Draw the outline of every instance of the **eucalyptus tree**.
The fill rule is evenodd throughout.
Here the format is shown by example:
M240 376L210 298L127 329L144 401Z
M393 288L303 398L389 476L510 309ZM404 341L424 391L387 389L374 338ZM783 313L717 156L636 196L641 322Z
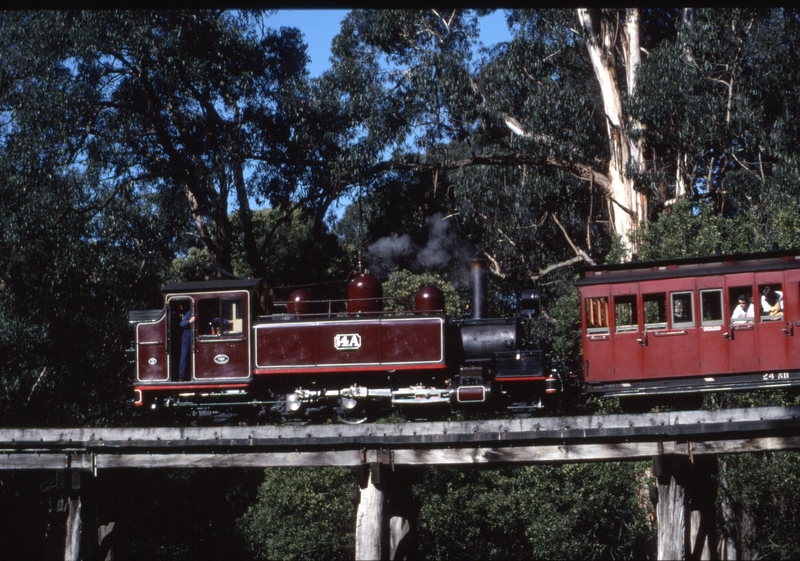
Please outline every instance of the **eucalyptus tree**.
M2 12L0 27L3 67L0 76L0 110L3 120L0 141L3 204L0 275L1 311L14 331L3 331L3 368L15 375L2 377L9 396L25 395L7 402L20 404L70 386L78 396L60 400L60 405L94 403L97 410L105 400L96 397L100 387L121 397L124 376L108 375L121 365L125 309L134 301L156 301L158 287L174 257L190 247L210 251L217 269L232 270L234 244L241 248L245 269L257 275L266 273L266 261L258 248L249 200L312 207L323 180L309 180L305 146L297 142L300 100L307 95L305 47L297 30L259 28L259 14L216 11ZM296 196L298 184L309 186L301 196ZM231 203L236 207L236 221L231 220Z
M338 88L353 99L368 91L371 100L364 135L393 156L363 169L367 177L409 168L429 174L431 188L453 191L452 211L472 244L490 258L495 276L536 281L560 268L609 251L608 232L626 235L636 221L620 221L641 198L625 174L628 160L619 157L642 141L629 141L625 121L608 126L603 96L608 90L594 74L590 55L598 44L590 37L595 14L558 10L513 12L514 39L484 53L479 65L474 62L481 12L435 9L423 11L354 11L344 20L341 34L334 40L332 79L338 77ZM621 100L628 84L619 84L614 93L619 99L611 104L622 114ZM622 64L613 52L607 55L616 66L606 72L611 73ZM355 74L362 78L357 88L350 88ZM614 151L623 139L625 148ZM586 33L578 31L583 20Z
M300 171L287 164L292 157L292 111L285 108L302 95L306 74L306 50L297 30L264 30L260 34L250 15L222 11L98 12L75 14L65 32L75 46L78 74L92 80L96 98L92 114L88 115L87 129L107 168L118 170L119 181L151 180L156 189L181 192L194 226L194 235L212 252L219 267L230 271L232 237L242 235L247 263L258 274L264 271L263 259L257 253L250 221L250 198L264 201L290 197ZM236 204L244 228L239 232L231 231L229 202Z
M0 82L0 207L0 324L1 414L5 422L73 421L78 415L88 418L120 405L127 374L123 369L121 340L125 329L124 313L130 302L154 298L160 270L168 265L171 251L166 245L177 239L174 199L167 195L147 194L134 190L129 182L108 181L102 166L89 160L85 116L92 106L92 89L75 78L75 67L64 62L69 43L59 32L45 33L43 26L54 21L54 14L5 12L0 15L0 29L3 64Z
M800 12L785 8L737 8L726 10L698 10L690 25L683 25L679 40L659 43L649 50L640 67L638 81L643 86L630 100L631 113L642 123L638 135L649 148L647 164L636 179L642 184L661 188L660 208L682 197L710 203L715 210L727 217L751 213L758 223L757 234L767 243L777 243L788 247L796 244L792 226L800 200L797 133L800 129L800 98L798 94L798 42L800 38Z

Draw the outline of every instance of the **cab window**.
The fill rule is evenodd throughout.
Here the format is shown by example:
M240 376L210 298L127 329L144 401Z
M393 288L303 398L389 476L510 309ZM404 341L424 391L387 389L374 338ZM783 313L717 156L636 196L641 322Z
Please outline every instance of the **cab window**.
M220 325L222 333L239 334L243 332L243 304L242 299L227 299L222 301L222 312L221 317L225 320Z
M211 298L198 301L198 332L200 336L207 336L234 335L242 333L244 320L243 311L243 298L238 298Z

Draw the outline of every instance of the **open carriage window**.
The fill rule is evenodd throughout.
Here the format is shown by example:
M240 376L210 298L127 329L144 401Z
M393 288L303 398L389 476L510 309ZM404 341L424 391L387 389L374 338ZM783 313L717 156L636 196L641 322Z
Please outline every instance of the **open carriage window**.
M760 297L760 309L761 321L774 321L783 319L783 290L781 284L770 284L766 285L759 285L758 289Z
M608 333L609 329L608 308L608 299L604 297L598 298L585 298L586 316L587 333Z
M754 318L757 302L753 302L752 295L752 286L741 286L739 287L733 287L729 288L728 293L729 303L731 311L731 323L749 323L754 321Z
M656 293L643 295L645 329L665 329L667 326L666 297L666 293Z
M615 325L615 330L617 333L635 331L638 329L638 319L636 295L628 296L617 296L614 301Z

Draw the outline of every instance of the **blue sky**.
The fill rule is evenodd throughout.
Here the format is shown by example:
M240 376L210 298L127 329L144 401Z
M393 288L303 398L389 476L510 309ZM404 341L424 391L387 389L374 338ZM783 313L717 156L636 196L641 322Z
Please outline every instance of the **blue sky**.
M308 53L311 59L309 70L312 77L318 76L329 67L330 48L333 37L338 33L341 21L350 10L281 10L267 19L267 25L272 28L289 27L296 27L304 33L304 39L308 46ZM503 10L497 10L491 15L481 19L481 28L482 42L487 46L509 39L510 35L505 22L505 16Z

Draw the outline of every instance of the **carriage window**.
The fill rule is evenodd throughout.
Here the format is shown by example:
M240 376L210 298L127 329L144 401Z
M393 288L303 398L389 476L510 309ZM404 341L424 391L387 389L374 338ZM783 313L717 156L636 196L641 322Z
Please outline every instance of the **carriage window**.
M658 293L656 294L647 294L643 296L645 329L663 329L667 327L666 310L666 293Z
M722 294L722 290L700 290L701 316L701 326L724 325L724 320Z
M670 294L672 319L672 327L694 327L694 322L693 297L693 292L676 292Z
M604 297L599 298L589 298L585 299L587 333L607 333L609 329L608 310L608 300Z
M759 285L760 305L760 309L761 321L774 321L783 319L783 291L780 284L769 284L767 285Z
M636 331L638 326L638 320L635 295L629 296L619 296L615 297L614 302L615 324L616 332L623 332Z
M753 321L757 302L754 304L752 297L752 286L741 286L729 288L728 296L731 314L731 319L732 323L748 323Z

